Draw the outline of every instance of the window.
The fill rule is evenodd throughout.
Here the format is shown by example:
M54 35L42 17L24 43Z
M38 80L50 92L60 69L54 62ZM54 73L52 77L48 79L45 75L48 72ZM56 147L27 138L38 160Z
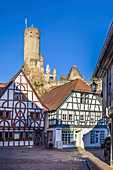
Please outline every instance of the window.
M25 138L28 138L28 132L25 133Z
M84 113L80 113L80 120L82 121L86 120L85 119Z
M33 137L33 133L31 132L29 132L28 135L29 138L32 138Z
M92 112L91 115L90 119L92 123L93 122L95 121L95 113Z
M66 120L66 114L63 114L63 120Z
M40 118L40 114L38 113L36 113L36 119L39 119Z
M9 132L9 137L12 138L13 137L13 133L11 132Z
M104 131L100 131L100 143L104 143L104 137L105 139L104 135L105 137L105 132Z
M23 138L23 132L20 132L20 138Z
M0 138L2 138L2 132L0 132Z
M5 139L9 138L8 137L8 132L5 132Z
M69 120L73 121L71 120L73 120L72 114L69 114Z
M81 103L84 103L84 99L82 97L81 99Z
M85 94L85 103L88 103L88 94Z
M27 100L26 95L27 94L22 94L22 100Z
M3 111L0 111L0 117L3 117Z
M83 103L84 103L84 94L81 93L81 97L80 102Z
M34 118L34 113L32 113L34 112L30 113L31 118Z
M15 133L14 135L14 139L19 139L19 133Z
M32 138L33 137L33 133L31 132L26 132L25 134L25 138Z
M9 112L6 112L6 117L9 117Z
M104 131L91 131L90 134L90 143L92 144L99 143L97 144L101 143L104 143L105 133Z
M20 98L20 94L19 93L15 93L14 96L15 100L19 100Z
M90 143L93 144L95 143L95 131L91 131L90 136Z
M73 134L73 130L69 129L65 130L62 130L62 140L63 144L73 144L73 139L74 135Z

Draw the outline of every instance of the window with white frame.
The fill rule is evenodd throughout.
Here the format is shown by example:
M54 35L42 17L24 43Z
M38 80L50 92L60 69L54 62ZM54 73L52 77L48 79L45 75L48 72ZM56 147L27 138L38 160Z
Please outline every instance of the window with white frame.
M100 131L100 143L104 143L105 133L104 131Z
M67 120L67 111L64 111L63 109L62 114L62 120Z
M73 119L72 114L69 114L69 120L72 121Z
M85 116L84 113L80 113L80 121L84 121L85 120Z
M65 114L63 114L63 120L66 120L67 119L67 115Z
M90 144L100 143L104 143L105 133L104 131L91 131L90 134Z
M91 112L90 119L91 122L94 122L95 120L95 113L93 112Z
M85 94L81 93L81 98L80 102L83 103L84 103L84 95Z
M91 131L90 136L90 143L93 144L95 143L95 131Z
M65 129L67 130L62 130L62 140L63 144L73 144L74 143L73 139L74 137L73 133L74 135L73 130L69 129Z

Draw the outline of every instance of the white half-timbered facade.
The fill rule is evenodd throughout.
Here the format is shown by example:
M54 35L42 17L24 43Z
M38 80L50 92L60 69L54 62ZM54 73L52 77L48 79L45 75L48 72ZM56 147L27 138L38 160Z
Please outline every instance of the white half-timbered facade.
M1 147L8 146L27 146L44 145L44 136L45 116L45 112L47 109L41 102L39 98L35 92L27 78L22 70L20 70L0 91L0 145Z
M104 143L104 139L106 138L108 132L107 127L107 123L106 118L102 118L102 103L101 99L98 94L94 94L92 93L90 88L86 83L79 79L77 79L73 81L59 87L58 87L50 92L45 94L40 98L49 109L48 114L48 130L47 128L48 136L48 142L50 139L53 141L55 149L56 148L72 148L76 147L87 148L101 147L101 143Z

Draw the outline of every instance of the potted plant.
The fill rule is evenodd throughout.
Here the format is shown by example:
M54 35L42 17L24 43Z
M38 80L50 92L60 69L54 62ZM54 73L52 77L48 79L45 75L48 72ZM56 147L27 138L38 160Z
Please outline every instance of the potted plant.
M20 137L20 140L24 140L24 138L22 137Z
M13 137L9 137L8 140L13 141L15 139Z

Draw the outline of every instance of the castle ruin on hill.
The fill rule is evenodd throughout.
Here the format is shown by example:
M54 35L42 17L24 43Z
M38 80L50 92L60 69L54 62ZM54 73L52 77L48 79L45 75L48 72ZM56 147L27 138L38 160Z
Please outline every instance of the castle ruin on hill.
M44 74L43 56L44 55L40 53L40 33L39 29L32 27L28 27L30 28L26 28L24 32L24 64L22 68L24 71L27 77L36 91L39 96L40 96L44 93L57 86L63 85L63 84L75 79L78 78L83 80L83 78L82 76L75 65L72 67L68 75L66 76L60 76L60 81L56 81L56 68L53 69L53 73L51 74L49 65L46 66L46 71Z

